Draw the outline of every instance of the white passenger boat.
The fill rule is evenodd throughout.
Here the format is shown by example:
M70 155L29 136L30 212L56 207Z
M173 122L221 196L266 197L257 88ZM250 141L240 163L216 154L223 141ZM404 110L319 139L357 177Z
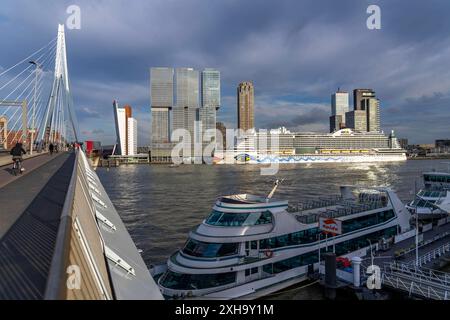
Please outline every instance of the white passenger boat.
M365 256L372 244L393 242L411 229L409 222L411 215L394 192L387 188L377 188L363 189L344 185L341 189L341 194L332 198L320 199L302 204L290 204L284 200L272 199L276 186L267 197L260 197L248 194L239 194L221 197L217 199L210 214L195 230L191 231L184 248L170 256L167 263L167 270L158 278L158 284L164 296L171 298L189 298L218 299L255 298L275 292L307 279L308 273L318 269L321 255L328 251L335 251L337 256ZM329 230L332 226L333 234L325 235L322 230Z
M450 173L446 172L439 172L433 171L423 173L424 188L417 193L414 200L407 205L406 206L409 211L414 214L417 212L419 216L419 219L428 219L445 216L450 213Z

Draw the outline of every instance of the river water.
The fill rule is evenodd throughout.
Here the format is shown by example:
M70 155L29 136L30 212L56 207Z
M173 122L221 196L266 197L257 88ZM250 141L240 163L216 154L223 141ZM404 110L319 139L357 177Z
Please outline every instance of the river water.
M165 262L169 255L183 246L190 231L210 213L213 204L217 196L238 193L251 193L259 195L266 195L270 192L274 179L285 179L278 189L274 197L296 202L320 196L339 194L339 185L389 186L397 193L402 201L407 202L414 198L415 183L418 188L422 186L421 175L424 170L447 170L447 165L440 160L411 160L403 162L382 163L285 164L280 165L278 173L273 176L261 175L261 165L184 165L177 167L170 167L166 165L124 165L114 168L98 168L97 173L138 248L144 251L142 255L147 265L156 264ZM321 290L315 286L311 286L304 290L298 290L285 295L277 295L276 298L312 299L321 297Z

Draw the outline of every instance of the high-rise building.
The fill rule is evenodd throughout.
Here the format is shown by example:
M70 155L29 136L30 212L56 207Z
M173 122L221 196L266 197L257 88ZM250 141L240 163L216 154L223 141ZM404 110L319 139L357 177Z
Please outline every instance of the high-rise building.
M180 107L199 108L199 72L191 68L176 68L176 107Z
M131 117L130 117L126 120L128 121L127 126L127 155L136 155L137 153L137 120Z
M367 119L367 131L370 132L379 132L381 131L380 124L380 115L379 100L375 98L370 98L366 100L365 104L365 108Z
M354 110L366 110L366 106L368 105L368 99L371 98L375 98L375 92L371 89L354 89L353 94L353 98Z
M221 92L220 72L217 70L209 68L205 68L201 73L202 89L201 88L202 96L202 106L215 106L218 110L220 106L221 96Z
M238 85L237 92L237 104L238 124L238 128L246 131L255 128L254 123L254 85L250 82L243 82Z
M330 123L330 133L332 133L343 128L344 128L343 116L341 115L333 115L329 117Z
M216 110L218 110L220 106L220 99L221 95L220 88L220 71L206 67L201 74L201 80L202 106L200 110L199 117L201 124L201 129L203 136L203 148L207 147L210 144L216 142Z
M331 95L331 106L330 129L330 133L341 129L345 127L346 120L345 119L345 115L349 110L349 96L348 92L339 90Z
M367 131L367 120L366 111L364 110L354 110L346 113L346 126L356 131L365 132Z
M173 99L174 83L173 79L174 75L174 68L158 67L150 69L151 104L152 124L151 140L153 146L161 146L170 142L170 110L174 104Z
M127 105L123 107L119 107L118 103L115 99L113 102L114 115L115 119L116 135L117 140L115 154L120 155L132 155L136 154L137 150L137 122L132 116L132 111L131 106Z

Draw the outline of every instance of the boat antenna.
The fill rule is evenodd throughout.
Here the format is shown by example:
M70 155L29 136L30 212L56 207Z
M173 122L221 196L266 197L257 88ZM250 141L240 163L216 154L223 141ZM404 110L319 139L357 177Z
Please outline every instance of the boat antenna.
M281 181L278 179L274 182L274 185L271 191L267 197L266 200L267 202L271 199L275 192L279 184L281 184L284 180L283 178Z

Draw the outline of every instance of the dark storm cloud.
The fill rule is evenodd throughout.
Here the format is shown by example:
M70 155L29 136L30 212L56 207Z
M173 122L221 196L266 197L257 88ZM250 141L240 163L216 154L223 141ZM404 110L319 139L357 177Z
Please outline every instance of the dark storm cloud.
M86 0L75 2L82 10L81 30L67 30L67 40L69 67L74 98L83 132L91 132L100 125L106 139L114 139L111 103L116 98L121 104L130 103L138 120L140 144L148 143L150 130L149 97L149 66L191 66L196 68L215 67L222 71L223 105L217 117L230 125L235 124L235 88L240 81L251 80L255 85L255 116L258 127L282 124L308 130L326 130L328 126L329 95L339 87L349 91L357 87L373 87L381 100L383 129L396 129L398 136L407 136L413 141L424 142L448 135L446 124L450 111L444 107L450 90L450 20L447 16L450 11L450 1L380 1L330 0L252 1L230 0L142 1ZM0 66L9 66L49 41L56 33L56 24L66 20L65 9L74 1L31 1L3 0L0 10L0 36L7 45L0 52ZM370 3L381 6L382 30L367 30L366 25L366 8ZM428 131L423 128L423 118L435 125ZM443 106L433 110L428 106L433 103ZM84 106L89 106L90 115ZM275 111L278 117L273 121Z

